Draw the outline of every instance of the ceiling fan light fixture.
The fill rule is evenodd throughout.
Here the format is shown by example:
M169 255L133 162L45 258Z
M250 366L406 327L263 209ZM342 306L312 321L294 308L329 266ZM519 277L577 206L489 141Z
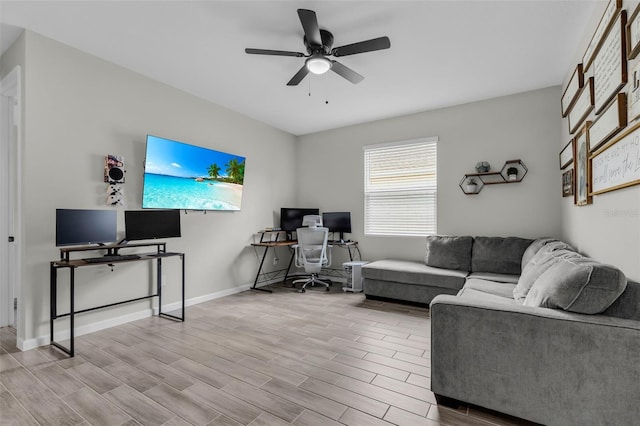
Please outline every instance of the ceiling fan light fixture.
M331 69L332 64L330 60L325 57L321 55L315 55L308 58L305 62L307 69L312 73L320 75L325 73Z

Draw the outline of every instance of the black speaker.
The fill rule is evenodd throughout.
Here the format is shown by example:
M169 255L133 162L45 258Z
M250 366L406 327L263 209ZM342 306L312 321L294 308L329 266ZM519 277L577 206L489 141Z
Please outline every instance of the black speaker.
M111 155L105 156L104 182L113 184L114 183L125 183L125 174L124 161L121 156Z

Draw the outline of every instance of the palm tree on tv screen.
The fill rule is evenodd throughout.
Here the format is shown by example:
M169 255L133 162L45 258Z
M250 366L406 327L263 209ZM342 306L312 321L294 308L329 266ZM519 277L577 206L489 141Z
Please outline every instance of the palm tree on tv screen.
M226 165L226 171L232 183L243 184L244 174L245 162L239 163L237 159L233 158Z
M214 163L210 165L208 169L208 173L210 177L211 178L215 180L219 177L219 175L221 168L215 163Z

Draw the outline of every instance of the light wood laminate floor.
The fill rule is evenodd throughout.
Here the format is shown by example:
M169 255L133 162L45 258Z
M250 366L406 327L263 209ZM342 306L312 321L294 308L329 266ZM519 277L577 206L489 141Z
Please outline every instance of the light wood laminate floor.
M153 317L76 338L76 357L71 359L49 346L23 352L15 349L15 333L9 328L0 329L0 423L4 425L88 425L159 425L274 426L294 424L298 426L335 425L520 425L528 422L491 412L465 407L454 410L437 406L430 388L430 322L428 309L392 303L366 300L364 295L311 289L302 295L285 286L274 286L274 294L249 291L187 308L185 324Z

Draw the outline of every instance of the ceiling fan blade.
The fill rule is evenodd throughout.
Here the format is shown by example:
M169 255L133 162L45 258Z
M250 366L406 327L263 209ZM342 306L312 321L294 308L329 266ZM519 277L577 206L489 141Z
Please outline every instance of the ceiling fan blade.
M303 57L305 56L303 53L299 52L272 50L262 49L246 48L245 51L248 54L270 55L281 56Z
M314 11L305 9L298 9L297 11L302 25L305 33L306 38L310 45L317 46L321 46L323 45L321 36L318 24L316 15Z
M331 70L354 84L361 82L364 78L364 77L346 66L336 61L332 61L332 65Z
M334 48L332 51L332 56L338 57L373 51L381 50L386 49L390 47L390 42L389 38L385 36L369 40L351 44Z
M309 72L309 71L305 63L302 67L293 77L287 84L287 86L295 86L299 84L306 76Z

